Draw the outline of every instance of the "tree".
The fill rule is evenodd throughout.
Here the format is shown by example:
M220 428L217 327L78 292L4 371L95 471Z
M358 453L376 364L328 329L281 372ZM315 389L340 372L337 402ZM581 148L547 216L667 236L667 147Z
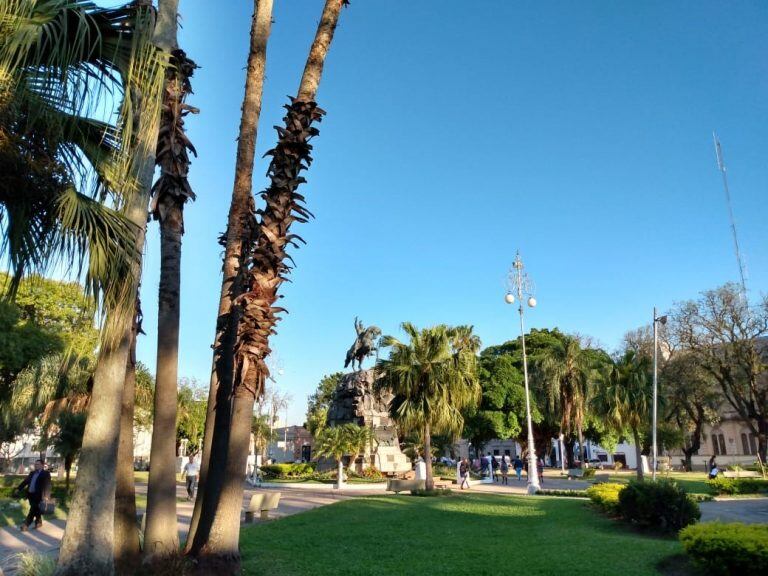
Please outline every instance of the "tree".
M768 450L768 367L768 296L764 296L756 306L752 307L735 284L727 284L719 288L704 292L698 300L685 302L677 306L672 315L672 331L679 346L687 351L718 385L724 397L758 439L758 453L765 462Z
M478 371L479 380L482 393L479 405L471 408L465 412L465 435L477 449L494 438L502 439L514 438L519 435L526 417L525 396L522 372L516 367L512 358L507 355L493 357L481 355Z
M198 110L185 103L187 96L192 93L190 79L197 65L177 45L178 0L166 1L161 17L168 19L167 25L160 27L164 32L163 37L156 38L157 45L170 52L170 64L166 70L162 114L157 146L156 162L160 168L160 176L152 188L152 216L160 223L161 259L158 304L157 364L153 429L150 459L152 463L149 474L145 543L145 558L150 563L176 553L178 546L178 535L176 509L176 441L178 359L181 275L181 239L184 232L183 213L185 202L195 197L187 178L190 164L188 151L196 153L184 130L184 116Z
M349 465L350 469L354 469L356 463L358 458L365 453L366 449L369 449L371 454L377 441L372 428L364 425L359 425L351 424L349 430L349 437L351 449L350 452L351 459Z
M196 380L180 379L178 402L178 416L176 426L176 438L177 452L182 440L187 440L187 453L196 453L201 449L207 405L204 390L199 387ZM182 455L175 452L175 456Z
M79 413L67 411L61 413L56 422L56 431L50 438L50 443L59 455L64 458L65 476L65 485L68 492L69 489L71 467L81 448L87 414L81 412Z
M479 402L481 392L478 380L476 355L480 343L471 336L471 327L448 328L445 324L420 330L407 321L400 326L410 339L410 343L405 343L392 336L386 336L383 340L383 346L390 349L389 358L380 360L376 370L382 375L378 385L387 389L394 395L390 405L390 411L393 418L405 431L418 430L423 437L426 465L426 486L430 491L434 486L431 457L431 433L443 433L460 434L464 424L462 411Z
M270 442L276 440L276 435L273 428L273 424L270 420L269 415L265 414L258 414L253 416L252 431L254 441L254 448L255 452L263 457Z
M342 489L344 485L344 479L343 460L344 456L354 453L357 448L357 431L360 427L354 424L346 424L339 426L333 426L325 427L319 434L316 440L315 450L315 454L320 457L325 456L334 458L337 463L337 478L336 489Z
M316 391L308 397L308 406L306 416L307 420L305 426L313 436L318 432L326 425L327 413L334 396L337 387L343 376L342 372L337 372L330 375L323 376L317 387Z
M272 157L268 171L270 184L261 195L265 204L241 231L246 232L242 264L244 265L243 292L238 298L234 325L229 326L232 348L220 353L226 358L228 370L223 379L219 373L217 396L231 399L231 410L220 402L221 412L216 413L210 451L211 459L207 466L200 523L205 516L206 528L201 532L193 517L194 541L190 551L199 557L228 559L233 571L238 569L239 519L243 487L239 477L246 464L254 402L263 390L269 372L265 362L270 353L269 336L274 333L279 313L285 310L276 305L281 287L290 269L287 247L302 240L290 230L293 222L305 222L311 215L304 206L304 197L296 191L305 180L301 174L311 163L311 139L319 133L314 126L324 114L315 101L323 68L341 10L347 0L327 0L305 67L297 95L287 107L284 127L278 129L278 144L266 154ZM238 157L237 173L243 171L251 176L253 157ZM266 36L256 34L262 0L257 9L253 36L266 42Z
M545 391L548 409L551 413L559 415L560 432L569 437L574 433L574 427L578 434L581 456L580 461L583 466L584 435L583 431L588 402L591 394L592 361L582 348L578 339L570 336L565 336L545 352L535 365L534 377L539 378ZM567 455L569 469L574 466L574 457L571 443Z
M629 350L612 366L603 368L601 375L601 385L594 400L598 410L616 431L629 430L632 435L636 451L638 479L643 480L643 469L641 463L642 448L641 431L647 424L649 419L652 393L649 379L650 365L648 359Z

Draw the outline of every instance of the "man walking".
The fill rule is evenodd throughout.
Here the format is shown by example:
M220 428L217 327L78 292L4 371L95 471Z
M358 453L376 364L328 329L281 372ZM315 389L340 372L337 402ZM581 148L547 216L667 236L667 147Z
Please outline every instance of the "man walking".
M50 497L51 483L50 473L44 469L44 464L42 460L37 460L34 465L35 469L19 484L15 491L18 493L25 488L27 492L26 496L30 505L30 510L24 522L20 527L21 531L27 531L34 520L36 529L42 527L42 512L41 503L48 501Z
M196 456L193 454L184 468L184 472L186 479L186 488L188 496L187 500L191 502L194 498L195 488L199 473L200 467L196 460Z

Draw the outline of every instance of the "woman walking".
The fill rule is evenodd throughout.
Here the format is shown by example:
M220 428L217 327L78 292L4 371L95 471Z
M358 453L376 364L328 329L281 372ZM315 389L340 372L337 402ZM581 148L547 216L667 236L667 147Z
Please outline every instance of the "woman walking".
M500 464L500 469L502 480L502 485L508 485L509 463L506 456L502 456Z
M462 460L459 468L460 478L460 490L466 489L464 488L469 489L469 472L470 468L468 460L466 458Z

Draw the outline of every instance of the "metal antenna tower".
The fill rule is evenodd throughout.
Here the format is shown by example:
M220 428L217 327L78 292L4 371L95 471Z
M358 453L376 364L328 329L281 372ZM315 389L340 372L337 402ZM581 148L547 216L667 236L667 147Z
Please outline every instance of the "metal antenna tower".
M731 200L727 177L727 173L720 142L716 134L713 130L713 136L718 167L722 175L724 189L726 198L737 261L739 269L741 283L742 297L746 303L747 298L746 279L746 269L741 254Z

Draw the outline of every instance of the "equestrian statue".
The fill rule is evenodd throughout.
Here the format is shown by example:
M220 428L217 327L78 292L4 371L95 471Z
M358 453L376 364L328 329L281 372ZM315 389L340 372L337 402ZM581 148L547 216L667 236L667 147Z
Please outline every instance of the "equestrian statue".
M363 359L375 353L378 339L381 335L381 330L375 326L371 326L364 328L363 324L356 316L354 325L357 335L354 343L347 352L344 367L348 367L351 362L353 370L355 361L358 363L358 370L361 369Z

